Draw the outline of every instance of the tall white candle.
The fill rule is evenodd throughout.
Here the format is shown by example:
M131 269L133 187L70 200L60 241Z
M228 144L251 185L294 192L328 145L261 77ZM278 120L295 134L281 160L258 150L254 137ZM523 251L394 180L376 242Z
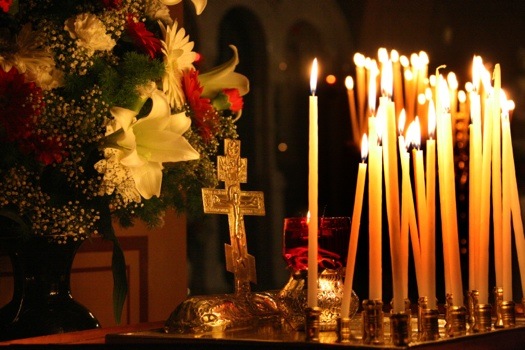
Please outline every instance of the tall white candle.
M436 118L434 104L432 99L429 100L428 117L428 132L429 138L426 144L426 188L427 204L428 226L428 246L426 250L429 255L427 262L428 262L428 273L429 293L428 298L431 308L435 307L436 291L436 279L435 240L436 222L435 215L436 195L435 191L436 185L436 163L435 159L436 155L436 142L434 138L436 125Z
M511 183L511 177L510 173L513 166L510 161L511 157L512 148L510 144L510 127L508 113L504 106L502 116L502 216L502 233L501 240L502 262L502 275L503 299L506 301L512 301L512 290L512 245L511 222L511 200L512 196ZM502 102L506 102L506 98L502 98Z
M501 81L500 74L500 66L496 63L494 71L494 77L492 125L492 202L493 224L494 246L494 256L496 276L496 286L503 287L503 267L502 234L502 199L501 150L501 123L500 100Z
M361 217L363 199L366 176L367 165L365 161L368 153L368 141L365 133L363 137L361 145L361 153L362 161L359 165L354 202L354 206L352 218L350 237L348 250L344 284L343 289L343 295L341 307L341 317L348 317L349 315L355 266Z
M315 58L312 65L310 81L311 95L309 98L309 162L308 185L308 203L310 219L308 226L308 286L307 303L309 307L317 307L317 301L318 257L318 100L315 94L317 85L318 65Z

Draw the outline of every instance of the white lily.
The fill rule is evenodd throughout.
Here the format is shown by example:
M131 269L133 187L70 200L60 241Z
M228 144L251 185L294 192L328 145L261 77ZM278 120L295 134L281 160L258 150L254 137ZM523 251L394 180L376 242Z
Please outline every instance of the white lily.
M182 113L170 116L170 109L166 96L159 89L151 93L152 109L148 116L136 120L137 112L128 109L119 107L113 107L110 113L114 116L117 127L116 131L106 137L105 147L115 148L120 151L120 164L130 169L138 191L143 198L148 199L154 196L160 196L162 180L162 163L194 160L199 158L199 154L182 135L189 128L191 121Z
M207 0L192 0L196 10L196 14L199 15L202 13L207 4ZM181 2L183 0L162 0L162 2L166 5L170 6L171 5L175 5Z
M229 88L234 88L238 90L240 95L243 96L249 92L249 81L247 77L234 71L239 61L237 49L234 45L230 45L230 47L233 51L234 55L230 60L214 68L210 71L199 75L199 81L203 87L202 97L213 98L224 89Z

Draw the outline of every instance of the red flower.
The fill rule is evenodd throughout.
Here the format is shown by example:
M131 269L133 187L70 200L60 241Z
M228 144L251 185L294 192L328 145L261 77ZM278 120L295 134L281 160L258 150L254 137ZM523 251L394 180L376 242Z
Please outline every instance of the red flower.
M122 1L123 0L102 0L103 3L106 8L118 9L121 7Z
M33 128L34 118L40 115L43 104L42 99L42 90L32 82L26 83L24 74L19 74L16 68L13 67L8 73L0 68L0 126L4 130L0 133L0 137L10 142L28 138Z
M61 162L65 153L59 137L51 137L45 138L35 133L35 123L44 105L42 99L42 90L32 82L26 83L24 74L19 74L16 68L12 68L8 73L0 68L0 140L10 142L16 144L22 153L28 155L32 154L38 162L48 165L55 162Z
M0 0L0 7L3 11L3 12L7 13L9 10L13 2L13 0Z
M137 21L134 15L130 14L127 17L127 31L130 36L134 42L141 50L147 54L153 59L161 50L162 45L160 40L154 36L154 34L148 30L143 22Z
M228 89L223 89L222 93L227 96L228 101L230 105L229 109L234 113L238 112L243 109L243 100L242 96L240 96L238 89L232 88Z
M182 85L188 103L192 111L192 119L200 133L201 136L206 142L209 141L213 134L217 129L219 121L217 113L211 104L210 99L201 97L203 89L198 80L198 71L192 69L183 73L183 78Z

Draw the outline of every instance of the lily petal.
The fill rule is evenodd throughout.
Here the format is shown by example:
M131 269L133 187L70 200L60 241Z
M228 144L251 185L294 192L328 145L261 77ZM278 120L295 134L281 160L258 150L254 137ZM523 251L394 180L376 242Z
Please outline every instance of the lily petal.
M192 1L194 5L196 10L196 14L199 15L202 13L207 4L207 0L192 0Z
M191 126L191 118L187 117L185 112L181 112L170 116L170 120L167 129L168 130L174 133L180 134L181 135L185 133Z
M249 79L242 74L234 72L235 68L239 62L238 53L237 48L233 45L229 45L234 54L231 59L207 72L199 75L199 80L203 88L202 97L210 98L214 97L225 88L234 88L238 90L240 95L243 96L249 92Z
M136 187L139 192L144 199L149 199L153 196L160 196L162 181L162 172L163 166L159 163L154 163L150 162L141 167L135 168L131 168Z
M147 130L140 131L140 138L137 134L137 152L151 162L172 162L194 160L199 158L199 153L195 151L195 150L184 137L167 131Z

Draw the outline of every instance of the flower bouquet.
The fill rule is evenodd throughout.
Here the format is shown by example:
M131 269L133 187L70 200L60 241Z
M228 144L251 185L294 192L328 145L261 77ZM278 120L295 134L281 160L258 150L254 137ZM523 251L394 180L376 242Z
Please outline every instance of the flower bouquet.
M72 240L82 240L97 234L114 243L113 258L115 317L119 320L127 290L124 257L111 223L116 220L123 226L131 226L137 217L152 227L162 225L164 212L169 208L187 212L202 210L201 187L215 187L217 181L213 162L221 139L237 137L235 122L240 116L243 105L242 96L249 91L247 77L233 71L238 63L237 49L232 46L232 59L202 75L196 68L198 54L192 51L194 45L182 27L170 17L168 5L174 5L182 0L42 0L14 1L2 0L0 6L0 222L4 234L14 227L19 235L39 235L49 238L51 244L60 244ZM198 14L205 7L206 0L193 0Z

